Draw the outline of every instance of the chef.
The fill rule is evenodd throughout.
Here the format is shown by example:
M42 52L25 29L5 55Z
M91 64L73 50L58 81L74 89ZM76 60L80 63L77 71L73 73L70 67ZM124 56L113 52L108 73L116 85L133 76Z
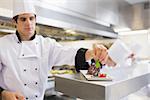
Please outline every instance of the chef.
M15 23L16 27L16 33L14 34L10 34L0 38L0 96L2 100L43 100L44 93L46 88L47 82L48 71L50 70L52 66L62 65L67 64L76 66L76 70L78 71L81 69L87 69L88 67L86 61L92 58L93 56L104 64L106 64L107 60L108 60L107 49L103 46L102 45L96 46L92 50L81 48L80 49L74 48L67 48L62 46L54 40L50 38L45 38L40 35L37 35L35 30L36 22L36 14L33 7L29 1L30 0L14 0L13 3L14 3L13 10L13 22ZM91 52L93 52L92 56Z

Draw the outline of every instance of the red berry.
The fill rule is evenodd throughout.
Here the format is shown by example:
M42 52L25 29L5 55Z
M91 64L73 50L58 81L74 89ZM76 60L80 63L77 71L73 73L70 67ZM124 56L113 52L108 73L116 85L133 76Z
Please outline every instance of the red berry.
M106 77L106 74L100 73L99 76L100 77L102 78L103 76L103 78Z

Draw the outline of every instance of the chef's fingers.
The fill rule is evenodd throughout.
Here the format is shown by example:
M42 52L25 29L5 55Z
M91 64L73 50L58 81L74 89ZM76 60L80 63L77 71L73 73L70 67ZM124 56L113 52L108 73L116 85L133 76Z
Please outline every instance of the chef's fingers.
M94 54L93 50L88 49L85 54L85 58L87 60L85 61L90 60L94 58Z
M107 64L108 58L110 56L106 55L104 59L101 60L101 64L103 65Z
M93 57L95 61L99 59L98 58L96 55L97 55L97 46L96 45L98 44L93 44Z
M4 90L1 95L1 99L4 100L17 100L15 93L15 92Z
M18 100L25 100L25 98L20 92L16 92L15 95L17 99Z
M99 61L105 63L105 58L106 60L108 55L107 48L106 50L105 48L101 50L101 54L99 56Z
M108 53L107 52L107 48L100 44L94 44L93 47L94 55L95 55L94 59L97 60L101 61L100 62L104 60L105 58L106 56L107 58Z

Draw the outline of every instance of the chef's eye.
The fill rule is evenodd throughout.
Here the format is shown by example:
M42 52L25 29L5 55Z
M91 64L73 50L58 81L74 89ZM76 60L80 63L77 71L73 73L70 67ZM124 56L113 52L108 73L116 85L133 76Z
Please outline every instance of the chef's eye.
M24 17L20 18L20 21L25 22L26 20L26 18L22 18Z
M35 18L36 17L30 17L30 21L33 21Z

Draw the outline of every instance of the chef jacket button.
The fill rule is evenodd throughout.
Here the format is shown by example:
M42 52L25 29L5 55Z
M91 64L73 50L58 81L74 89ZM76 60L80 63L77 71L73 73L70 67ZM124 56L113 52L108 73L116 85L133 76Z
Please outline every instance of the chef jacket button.
M25 87L27 84L24 84Z
M26 97L26 100L28 100L28 97Z
M24 73L26 70L27 69L24 69Z
M36 86L38 83L39 82L35 82Z
M34 69L37 70L37 68Z
M36 99L38 96L39 95L35 95Z
M24 54L21 55L24 56Z

